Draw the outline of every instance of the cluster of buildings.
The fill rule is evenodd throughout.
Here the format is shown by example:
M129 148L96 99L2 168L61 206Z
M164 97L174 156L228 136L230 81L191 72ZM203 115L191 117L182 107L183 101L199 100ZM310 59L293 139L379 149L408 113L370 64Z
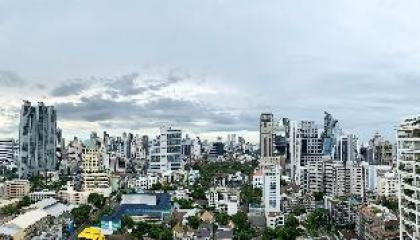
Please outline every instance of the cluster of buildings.
M57 125L57 112L53 106L47 106L42 102L35 106L25 100L20 114L19 139L0 139L0 206L15 205L25 197L37 204L23 210L17 215L1 220L0 235L2 239L21 239L51 237L49 230L43 228L46 221L53 222L55 227L71 222L70 210L75 206L87 204L90 195L95 192L109 199L118 194L122 194L121 200L113 206L113 213L101 218L99 236L111 234L121 228L122 216L130 216L136 221L164 223L175 213L183 216L174 231L175 239L185 239L216 234L210 227L202 226L197 230L188 229L188 217L197 216L204 218L203 222L214 223L214 212L199 210L210 209L233 216L245 209L252 225L261 228L275 228L283 226L290 215L296 215L302 224L307 216L318 209L325 210L331 223L339 230L335 237L339 239L420 239L420 166L420 118L405 119L397 129L396 144L377 133L364 145L355 134L342 131L338 120L325 111L323 124L319 125L313 121L294 121L287 118L276 119L272 113L262 113L259 120L260 146L249 143L235 134L229 134L224 142L220 137L212 143L197 137L191 138L179 129L167 126L161 127L157 136L135 135L128 132L116 137L104 132L102 136L92 133L87 141L75 137L67 143ZM190 188L198 186L202 173L190 167L195 165L236 161L242 164L250 164L258 159L258 165L250 176L239 171L235 173L218 173L210 183L210 187L204 190L203 198L193 202L193 209L181 209L175 204L178 199L193 200ZM243 206L241 199L241 186L246 184L261 192L261 203ZM218 236L232 236L234 226L219 226ZM88 229L85 235L96 234L95 229ZM392 207L388 202L396 203L398 207Z
M391 201L398 202L400 186L400 174L396 166L402 150L399 144L395 145L377 133L367 144L362 144L356 135L351 133L344 133L338 121L330 114L325 112L323 125L319 125L312 121L293 121L286 118L276 119L272 113L263 113L260 117L260 163L252 177L253 187L262 189L263 196L261 209L265 212L266 227L275 227L282 226L286 218L299 206L303 206L304 212L303 217L319 208L326 210L333 225L344 229L338 239L351 239L352 234L357 239L399 239L399 228L389 228L379 224L384 222L378 220L360 221L367 218L360 209L367 204L377 203L384 199ZM376 211L388 216L394 227L400 216L396 210L393 214L384 206L379 206ZM362 224L358 229L376 230L375 235L369 237L354 228L348 231L349 227ZM378 226L363 225L366 222L375 222ZM415 184L415 180L406 182ZM407 191L414 195L415 191ZM375 236L388 236L383 238ZM408 124L402 123L402 127ZM407 234L401 233L403 237Z

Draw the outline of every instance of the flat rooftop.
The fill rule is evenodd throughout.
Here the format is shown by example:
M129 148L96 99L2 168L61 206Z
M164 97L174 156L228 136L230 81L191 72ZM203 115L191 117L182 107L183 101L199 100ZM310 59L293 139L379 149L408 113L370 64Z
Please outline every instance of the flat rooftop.
M121 204L141 204L154 206L157 205L157 199L156 195L152 194L125 194L127 195L123 195L122 198Z

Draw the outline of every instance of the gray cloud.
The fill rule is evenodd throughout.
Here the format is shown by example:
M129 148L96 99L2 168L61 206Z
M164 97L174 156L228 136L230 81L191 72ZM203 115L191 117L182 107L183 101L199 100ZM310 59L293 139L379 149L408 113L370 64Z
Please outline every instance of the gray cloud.
M66 96L75 95L79 94L84 90L90 85L90 82L89 81L85 81L81 79L77 79L79 80L74 80L70 82L66 82L59 86L53 89L50 93L53 96Z
M175 99L160 97L143 104L137 103L131 100L123 101L117 101L106 99L99 95L97 95L89 98L85 97L81 99L81 103L76 104L72 103L64 103L56 106L58 111L59 117L69 120L79 120L93 122L99 122L105 127L112 125L118 127L112 124L117 121L120 127L124 127L138 129L146 127L158 127L163 124L167 123L177 126L196 128L204 128L208 130L222 130L247 129L256 122L257 115L250 116L244 114L236 115L229 112L220 112L203 103L180 99ZM199 125L204 122L209 124L205 126ZM254 122L251 125L250 121Z
M24 86L26 82L25 80L21 78L18 74L12 71L9 71L4 70L0 71L0 85L3 87L17 87Z

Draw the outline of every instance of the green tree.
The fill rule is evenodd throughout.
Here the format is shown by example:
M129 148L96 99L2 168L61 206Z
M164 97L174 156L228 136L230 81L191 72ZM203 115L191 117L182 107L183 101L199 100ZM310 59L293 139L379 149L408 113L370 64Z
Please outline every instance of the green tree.
M77 208L72 209L71 213L73 217L74 221L77 225L79 225L85 222L89 219L89 217L92 207L88 205L82 205Z
M199 225L200 225L201 221L197 216L191 216L187 218L188 224L191 228L196 229L198 229Z
M229 221L229 215L225 214L227 213L222 212L221 213L217 213L215 217L216 222L220 225L227 225Z
M230 218L232 219L232 220L235 225L235 228L241 229L250 227L249 226L249 224L247 214L241 211L238 212Z
M153 190L157 191L158 190L162 190L163 185L159 182L156 182L158 183L153 184L151 188L151 190Z
M12 204L6 206L1 209L1 213L7 216L9 216L14 215L19 213L19 210L16 205Z
M105 204L105 199L103 195L96 193L90 193L88 197L88 203L89 203L95 206L96 208L101 209Z
M315 201L323 201L324 195L326 195L322 192L316 192L314 193L313 194L313 195L315 199Z
M28 206L31 204L31 200L30 200L29 196L24 196L20 202L18 203L19 207L23 207Z
M240 194L241 203L245 206L247 206L250 204L259 204L261 203L262 193L261 189L257 188L252 188L254 187L248 184L246 184L242 186Z
M318 236L321 231L328 231L330 227L327 213L325 209L316 209L316 210L308 215L306 219L305 226L308 232L308 234L314 237Z
M206 198L206 193L205 195L206 189L204 187L200 186L197 186L197 185L192 188L191 197L195 200L205 200Z
M180 198L182 199L176 199L173 201L179 204L181 209L192 209L194 208L193 203L191 200L184 199Z
M398 202L399 201L395 199L391 199L383 198L381 200L380 198L379 204L380 204L386 207L392 211L394 212L398 212L399 207Z
M231 219L235 225L234 233L235 237L235 239L240 240L250 239L255 236L255 230L251 228L251 226L248 220L247 214L241 211L231 217Z
M134 220L132 219L133 218L127 215L124 215L121 221L122 227L125 228L132 229L134 226Z
M274 229L266 229L263 233L263 240L279 239L280 240L294 240L300 235L299 222L294 216L291 216L286 219L285 224L283 227L278 227Z

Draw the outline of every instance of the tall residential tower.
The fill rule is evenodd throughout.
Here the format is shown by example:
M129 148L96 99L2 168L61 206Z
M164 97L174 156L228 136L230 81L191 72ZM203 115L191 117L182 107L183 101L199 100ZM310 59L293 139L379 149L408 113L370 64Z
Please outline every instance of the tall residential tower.
M37 175L44 171L50 171L55 169L57 164L56 148L57 146L57 116L56 111L53 106L46 106L43 102L39 102L37 106L32 106L29 101L25 101L21 109L19 131L19 149L20 153L19 160L19 173L20 177L24 177Z
M398 172L400 176L400 190L399 199L400 221L400 239L420 239L420 168L419 164L420 160L420 117L417 117L404 120L397 129L397 156Z
M269 113L262 113L260 117L260 145L261 157L269 157L273 156L273 145L274 147L273 140L274 128L273 124L274 120L273 114Z

